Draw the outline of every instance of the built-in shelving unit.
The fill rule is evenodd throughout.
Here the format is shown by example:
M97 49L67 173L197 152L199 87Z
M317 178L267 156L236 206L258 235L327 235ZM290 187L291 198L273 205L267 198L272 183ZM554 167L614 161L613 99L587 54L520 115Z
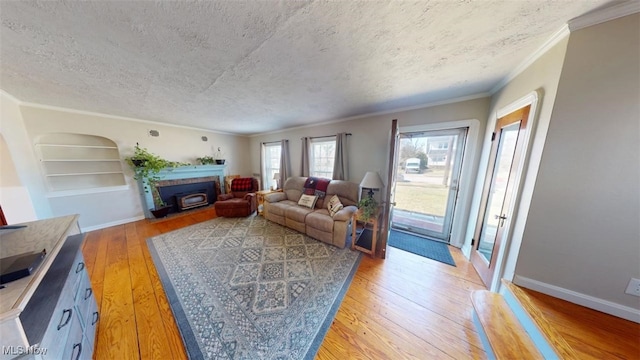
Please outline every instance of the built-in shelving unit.
M61 133L59 134L49 134L42 137L36 146L42 165L44 174L51 196L70 195L76 193L104 192L110 190L120 190L127 187L118 148L112 140L102 137L90 135Z

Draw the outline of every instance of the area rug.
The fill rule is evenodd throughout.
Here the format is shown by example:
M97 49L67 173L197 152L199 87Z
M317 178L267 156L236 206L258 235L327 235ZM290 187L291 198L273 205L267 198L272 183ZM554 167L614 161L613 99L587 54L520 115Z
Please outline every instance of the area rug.
M388 245L406 251L425 257L450 265L456 266L455 262L452 257L448 247L445 243L440 242L398 231L391 229L388 241Z
M244 218L218 218L148 239L147 243L185 344L190 359L301 359L314 357L336 313L358 265L361 253L328 245L258 216Z

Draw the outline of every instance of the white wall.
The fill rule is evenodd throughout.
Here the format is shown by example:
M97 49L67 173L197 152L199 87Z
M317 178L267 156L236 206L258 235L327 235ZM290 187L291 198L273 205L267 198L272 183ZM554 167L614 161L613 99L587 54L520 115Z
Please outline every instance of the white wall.
M491 135L495 127L498 111L536 91L538 97L536 114L533 121L528 122L532 136L528 148L513 215L508 225L510 230L500 249L497 249L499 259L503 261L503 267L497 270L498 275L504 271L504 278L512 280L514 275L518 253L527 219L531 198L534 191L536 179L549 124L551 118L559 80L569 38L565 37L543 54L527 68L492 96L482 153L472 207L472 217L467 226L467 234L473 234L477 223L477 219L489 158L491 143ZM463 249L466 255L471 251L470 241ZM495 291L501 276L496 276L494 284Z
M571 34L546 142L516 270L516 276L535 281L542 290L557 291L553 296L564 297L609 312L618 308L624 312L635 309L636 319L640 319L640 298L625 294L624 290L631 277L640 278L640 34L640 15L636 14L580 30Z
M293 176L300 176L301 148L301 138L305 136L313 136L334 135L340 132L347 132L352 134L348 141L350 171L348 180L359 183L367 171L378 171L386 187L387 178L389 151L389 142L392 119L398 119L398 126L403 127L476 119L479 123L479 137L484 135L489 103L489 98L483 98L427 107L419 109L402 111L381 115L369 116L343 121L338 121L317 126L298 128L270 134L255 136L251 137L251 157L252 171L260 174L260 151L261 143L285 139L289 140ZM477 146L469 152L471 156L463 161L470 161L473 165L468 173L463 175L460 186L464 187L475 182L480 156L482 143L481 139L469 139ZM462 209L466 209L460 219L460 223L466 224L469 217L468 208L470 204L466 204Z
M37 163L33 154L33 150L24 127L18 103L14 98L0 91L0 136L2 140L2 147L0 151L1 172L0 179L0 201L9 224L29 221L51 217L52 213L48 201L44 200L44 183L37 170Z
M206 155L213 155L219 146L225 154L228 174L250 175L250 160L246 150L248 146L248 138L195 129L171 126L148 122L69 110L30 105L21 105L20 110L27 136L31 160L35 165L27 169L39 179L43 178L41 169L35 158L33 148L39 137L48 133L76 133L101 136L111 139L117 144L122 158L131 155L136 142L150 151L170 160L194 163L196 158ZM123 223L142 218L143 212L138 187L132 177L132 171L123 160L122 164L129 189L108 192L58 197L47 197L46 192L37 197L32 197L34 202L44 202L50 205L53 217L71 213L80 213L80 226L84 229L93 229ZM159 130L160 137L152 137L148 134L150 129ZM201 140L202 135L208 137L207 143Z

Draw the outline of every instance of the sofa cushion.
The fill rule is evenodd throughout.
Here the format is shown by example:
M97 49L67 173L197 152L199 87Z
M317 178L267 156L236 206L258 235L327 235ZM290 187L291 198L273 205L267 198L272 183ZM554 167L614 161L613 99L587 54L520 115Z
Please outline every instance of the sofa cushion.
M353 183L348 181L340 180L332 180L327 189L327 196L337 195L344 206L356 205L358 201L359 188L359 184Z
M325 232L332 232L333 230L334 221L330 215L327 209L319 209L307 215L305 222L306 222L306 225Z
M289 200L285 200L275 203L271 203L267 204L269 213L271 213L280 216L285 216L285 210L288 208L293 207L297 207L297 203Z
M327 208L331 217L333 217L339 210L343 208L343 204L340 201L338 195L334 195L329 199L328 203Z
M334 215L333 218L334 221L348 221L358 209L356 206L345 206Z
M317 196L302 194L298 202L298 205L313 209L318 198Z
M306 177L289 177L285 182L283 186L283 190L287 197L287 199L297 202L302 194L303 187L306 179Z
M290 219L300 223L304 223L306 217L309 213L313 212L313 210L305 207L299 206L295 205L297 206L290 206L285 208L284 210L284 214L287 219Z

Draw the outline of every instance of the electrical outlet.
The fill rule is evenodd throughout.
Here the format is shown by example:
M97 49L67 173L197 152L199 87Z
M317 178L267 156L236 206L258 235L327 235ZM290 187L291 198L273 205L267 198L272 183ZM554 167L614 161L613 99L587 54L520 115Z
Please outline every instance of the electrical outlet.
M632 278L631 279L625 291L626 294L628 294L640 297L640 279Z

